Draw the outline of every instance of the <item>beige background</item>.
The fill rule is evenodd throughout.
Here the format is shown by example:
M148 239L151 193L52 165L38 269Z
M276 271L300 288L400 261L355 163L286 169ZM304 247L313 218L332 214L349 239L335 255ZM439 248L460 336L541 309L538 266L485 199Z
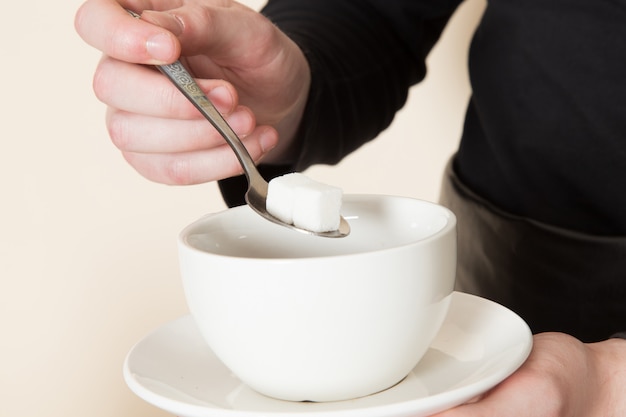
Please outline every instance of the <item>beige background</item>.
M144 335L161 324L186 313L177 270L175 239L179 229L201 215L225 208L214 184L186 187L169 187L148 182L127 166L109 140L104 125L104 107L93 96L90 79L100 54L83 43L73 30L73 16L81 1L30 0L5 2L0 36L1 84L0 101L2 148L0 155L1 206L0 227L0 417L161 416L166 414L135 397L123 382L121 368L126 352ZM336 167L316 167L307 172L311 177L343 187L345 192L391 193L436 201L442 168L457 144L469 91L466 70L466 51L471 32L484 6L484 0L469 0L461 8L429 60L431 71L425 83L412 90L410 103L401 111L392 127L371 143ZM245 3L257 8L263 2L250 0Z

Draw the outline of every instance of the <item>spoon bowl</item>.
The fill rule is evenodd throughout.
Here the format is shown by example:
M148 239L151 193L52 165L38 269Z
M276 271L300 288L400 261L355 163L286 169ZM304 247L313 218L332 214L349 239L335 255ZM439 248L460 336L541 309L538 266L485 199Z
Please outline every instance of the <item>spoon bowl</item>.
M268 184L259 172L254 162L241 140L204 93L181 62L178 60L171 64L156 66L182 93L214 127L226 141L235 153L245 173L248 183L248 187L245 197L247 204L257 213L266 219L274 223L300 232L323 237L337 238L347 236L350 232L350 226L344 218L340 217L340 224L337 230L322 232L316 232L301 228L289 223L284 222L273 216L267 211L266 204L268 189ZM129 14L137 19L140 15L128 9Z

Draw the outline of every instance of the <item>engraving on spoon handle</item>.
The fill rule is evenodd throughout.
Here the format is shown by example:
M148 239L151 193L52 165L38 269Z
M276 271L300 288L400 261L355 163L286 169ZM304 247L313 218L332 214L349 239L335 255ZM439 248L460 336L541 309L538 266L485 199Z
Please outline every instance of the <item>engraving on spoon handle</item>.
M181 62L178 60L171 64L156 67L173 82L176 86L219 132L233 150L243 168L249 183L250 184L254 183L255 187L266 187L265 181L259 172L249 153L239 138L212 103L207 97ZM135 18L141 18L141 15L129 9L125 9L129 14Z
M235 152L247 175L251 180L251 176L259 176L256 166L244 145L216 108L200 88L191 75L185 68L179 60L169 65L156 66L158 69L171 79L177 87L211 123L221 134Z

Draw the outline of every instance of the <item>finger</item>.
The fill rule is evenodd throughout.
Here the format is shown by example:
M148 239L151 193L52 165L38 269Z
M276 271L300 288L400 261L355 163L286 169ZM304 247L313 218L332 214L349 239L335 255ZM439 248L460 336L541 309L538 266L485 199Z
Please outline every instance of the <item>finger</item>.
M133 8L142 7L132 2L118 2L111 0L88 0L77 11L74 24L77 32L87 43L102 51L107 55L128 62L148 64L161 64L174 62L180 55L180 43L176 36L176 27L171 25L166 29L132 17L125 11L124 7ZM179 32L183 28L178 28Z
M536 417L562 415L559 411L560 403L560 395L549 379L522 368L510 377L474 401L443 412L431 417L498 417L502 416L517 417Z
M107 113L107 126L112 142L121 150L125 152L144 153L172 153L191 152L210 149L224 144L224 140L205 118L189 120L166 119L125 112L110 108ZM253 133L255 126L254 116L248 108L240 107L236 111L225 117L226 120L238 136L245 137Z
M128 63L104 57L99 64L94 77L93 88L98 99L111 107L128 112L142 114L157 117L177 119L188 119L199 118L200 114L195 108L166 77L152 68ZM229 114L234 110L238 99L236 89L229 83L222 80L197 80L198 85L208 96L222 114Z
M189 185L213 181L237 175L242 173L241 166L231 148L226 144L210 150L194 152L165 154L148 154L127 152L123 153L126 160L141 174L148 179L160 183L174 185ZM277 144L277 133L273 128L265 126L257 128L251 135L243 139L244 144L253 159L257 162Z
M151 10L144 10L141 19L161 27L176 27L180 29L177 35L183 46L183 55L207 54L218 61L222 58L238 57L247 56L259 50L259 55L264 55L267 51L260 46L270 44L269 39L277 34L275 28L264 16L248 7L237 2L232 2L213 4L194 2L189 2L177 8L159 6L160 1L155 1ZM268 61L274 57L267 57Z

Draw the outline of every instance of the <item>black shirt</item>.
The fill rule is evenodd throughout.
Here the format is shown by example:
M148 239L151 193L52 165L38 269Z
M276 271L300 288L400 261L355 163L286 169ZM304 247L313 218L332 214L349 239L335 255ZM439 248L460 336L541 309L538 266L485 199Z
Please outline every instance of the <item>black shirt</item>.
M626 0L490 0L470 49L469 69L473 92L468 108L463 135L455 163L457 173L475 192L508 212L565 228L598 235L626 236ZM271 176L321 163L336 163L344 156L375 137L390 124L396 111L404 105L409 88L426 76L425 59L460 0L271 0L262 12L301 46L311 66L313 79L309 102L298 139L300 144L299 159L288 166L261 168ZM241 204L242 178L221 183L228 204Z

